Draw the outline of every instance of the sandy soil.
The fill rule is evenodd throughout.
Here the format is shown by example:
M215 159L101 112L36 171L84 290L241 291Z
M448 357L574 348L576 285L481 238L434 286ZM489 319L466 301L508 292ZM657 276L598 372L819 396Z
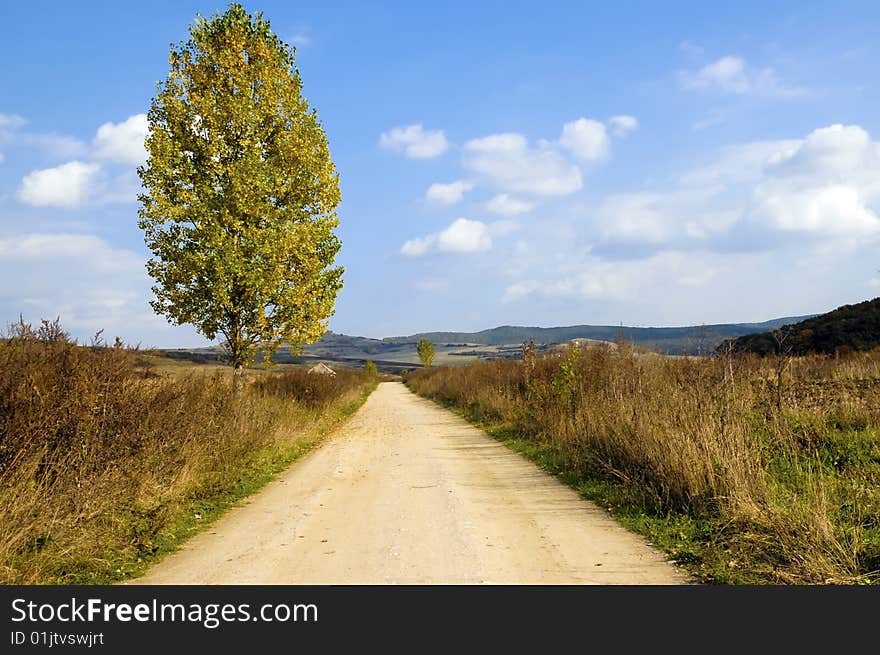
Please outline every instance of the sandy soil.
M412 394L401 383L383 383L346 425L322 447L299 462L259 492L133 583L140 584L254 584L471 583L681 584L689 579L642 539L619 526L605 512L452 413Z

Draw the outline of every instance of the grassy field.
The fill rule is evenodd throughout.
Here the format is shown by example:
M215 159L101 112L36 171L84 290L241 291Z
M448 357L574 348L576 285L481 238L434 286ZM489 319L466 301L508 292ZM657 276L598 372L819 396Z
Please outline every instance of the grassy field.
M457 411L607 509L629 528L641 533L704 581L722 583L868 584L880 581L880 352L835 358L818 356L787 359L744 357L716 358L671 358L622 348L572 348L547 357L527 354L522 361L483 362L461 367L438 367L411 372L406 382L414 390Z
M108 583L132 578L263 484L316 444L362 404L379 378L343 368L335 377L308 375L302 367L250 375L250 382L238 398L232 394L229 369L158 361L122 347L82 347L69 342L60 329L24 330L21 325L11 339L0 340L0 584Z

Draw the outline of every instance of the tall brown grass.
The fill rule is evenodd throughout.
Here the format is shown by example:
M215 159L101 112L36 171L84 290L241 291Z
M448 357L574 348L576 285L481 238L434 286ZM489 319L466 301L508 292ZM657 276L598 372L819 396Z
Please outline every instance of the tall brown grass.
M796 582L855 581L872 579L880 565L880 353L837 358L808 357L789 360L746 357L708 358L676 358L641 352L622 344L617 347L574 347L540 358L527 348L522 361L490 361L463 366L423 369L409 374L408 383L418 393L462 409L468 417L506 433L524 436L552 452L568 472L610 480L628 489L628 499L653 517L684 517L698 523L706 541L699 546L717 560L706 578ZM738 576L716 570L720 561L746 574Z
M237 397L232 395L230 375L193 373L163 377L152 373L136 350L99 343L86 347L73 344L57 323L44 323L38 330L19 322L0 343L0 583L84 582L112 578L122 563L150 557L169 541L166 532L190 504L234 491L248 473L265 468L267 458L282 461L294 444L315 431L325 416L360 398L370 381L360 373L340 369L334 379L295 371L262 376Z

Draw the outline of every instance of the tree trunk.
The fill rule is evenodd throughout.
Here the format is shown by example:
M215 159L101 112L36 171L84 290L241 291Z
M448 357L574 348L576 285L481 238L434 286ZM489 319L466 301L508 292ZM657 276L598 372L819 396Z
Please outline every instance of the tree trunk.
M241 395L245 383L244 376L244 366L239 362L235 362L233 366L233 395L237 397Z

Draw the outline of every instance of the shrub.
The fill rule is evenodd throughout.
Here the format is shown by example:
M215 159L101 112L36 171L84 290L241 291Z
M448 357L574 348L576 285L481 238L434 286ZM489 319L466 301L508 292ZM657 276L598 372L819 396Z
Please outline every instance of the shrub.
M311 376L301 370L261 376L234 401L228 374L200 372L197 367L180 376L157 375L142 354L118 343L111 348L98 339L88 348L72 342L55 321L36 329L20 321L0 343L0 583L73 582L104 580L116 574L117 563L148 557L158 549L166 531L187 504L235 489L248 467L259 467L267 456L280 461L331 406L352 401L362 393L366 380L361 373L341 369L335 377Z

